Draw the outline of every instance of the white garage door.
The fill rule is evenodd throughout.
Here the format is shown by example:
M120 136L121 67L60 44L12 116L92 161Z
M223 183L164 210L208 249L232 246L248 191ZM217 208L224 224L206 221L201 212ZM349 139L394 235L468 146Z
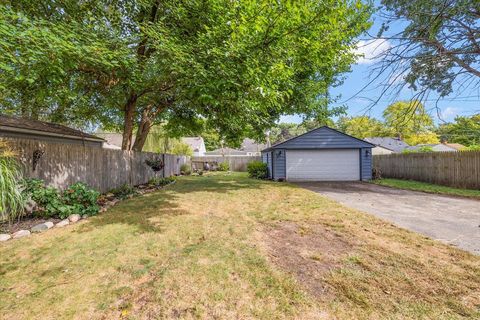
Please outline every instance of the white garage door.
M336 149L334 150L303 150L299 151L291 150L286 150L286 176L288 181L353 181L360 180L360 162L358 149Z

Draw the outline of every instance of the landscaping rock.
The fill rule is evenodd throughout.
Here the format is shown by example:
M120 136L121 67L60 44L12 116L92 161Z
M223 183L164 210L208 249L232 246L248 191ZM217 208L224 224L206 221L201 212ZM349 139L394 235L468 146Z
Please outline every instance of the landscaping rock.
M12 238L15 239L21 238L26 236L30 236L31 234L29 230L20 230L12 234Z
M27 213L29 214L33 212L37 205L37 204L34 200L30 199L25 203L25 207L24 208L26 212Z
M81 218L82 217L78 214L71 214L68 218L69 221L73 223L74 223L80 220Z
M82 215L82 219L87 219L89 216L87 214L83 214L85 215Z
M49 226L45 223L40 223L42 224L38 224L31 228L31 232L34 233L38 233L43 232L49 229Z
M69 225L70 221L69 223L69 219L65 219L61 221L56 224L55 227L63 227Z
M0 242L9 240L10 238L11 240L11 236L8 234L0 234Z
M44 223L48 228L49 229L53 227L54 225L54 223L50 221L48 221Z

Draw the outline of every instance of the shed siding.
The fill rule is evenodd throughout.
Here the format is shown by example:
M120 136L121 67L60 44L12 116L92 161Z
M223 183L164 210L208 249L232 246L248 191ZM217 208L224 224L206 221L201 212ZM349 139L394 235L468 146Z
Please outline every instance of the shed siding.
M313 130L305 134L292 139L278 146L278 148L295 149L324 149L347 148L368 148L372 146L370 144L341 133L327 127L323 127Z
M371 148L362 148L361 151L361 163L360 161L361 169L361 180L365 181L367 180L371 180L372 178L372 155ZM367 156L367 150L370 150L369 154Z
M272 156L272 152L262 152L262 162L267 164L268 174L268 178L271 179L273 178L272 173L272 160L271 162Z
M273 179L276 180L281 179L285 179L286 177L286 154L285 149L276 149L272 151L273 169Z

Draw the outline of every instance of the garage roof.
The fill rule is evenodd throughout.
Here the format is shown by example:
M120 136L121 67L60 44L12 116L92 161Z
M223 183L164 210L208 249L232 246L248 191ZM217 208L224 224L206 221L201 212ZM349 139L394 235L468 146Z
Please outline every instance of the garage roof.
M273 149L326 149L349 148L373 148L375 145L365 141L346 134L326 126L317 128L298 136L274 145L269 148L262 150L263 152L272 150Z

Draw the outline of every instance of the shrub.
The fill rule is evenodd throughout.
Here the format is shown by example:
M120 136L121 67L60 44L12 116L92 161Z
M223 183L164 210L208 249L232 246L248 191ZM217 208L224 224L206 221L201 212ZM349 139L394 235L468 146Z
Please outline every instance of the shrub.
M0 150L0 221L7 220L11 221L20 216L24 213L25 198L21 191L21 181L22 181L20 168L15 158L11 157L8 155L2 155Z
M227 162L222 162L220 163L219 163L218 167L218 171L229 171L229 163Z
M110 192L114 194L115 196L116 197L120 199L125 199L132 195L135 195L137 192L134 187L127 184L122 185L122 186L111 190Z
M261 179L265 179L268 178L268 169L267 164L260 161L252 161L247 164L247 169L248 173L251 178Z
M182 164L180 168L180 170L181 174L186 175L190 175L191 173L191 166L187 164Z
M37 205L37 209L34 214L43 217L49 217L58 216L62 218L66 217L71 213L73 209L70 205L66 205L56 189L52 187L46 187L43 181L38 179L25 179L24 182L24 191L25 197L28 197L35 201Z
M65 190L63 194L63 199L66 205L71 206L74 212L82 215L86 215L91 216L97 214L100 208L97 203L100 193L84 184L79 182L72 185Z
M161 178L155 177L150 179L148 183L150 186L154 186L158 187L167 185L175 181L176 180L174 176L169 177Z

